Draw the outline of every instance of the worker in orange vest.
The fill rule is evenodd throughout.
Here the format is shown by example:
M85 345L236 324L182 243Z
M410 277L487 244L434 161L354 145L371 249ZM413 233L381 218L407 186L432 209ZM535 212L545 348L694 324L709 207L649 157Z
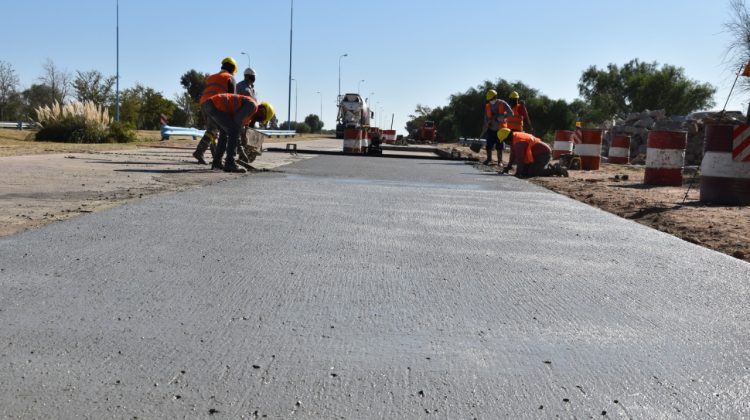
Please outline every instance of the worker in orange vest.
M509 102L514 116L506 118L507 127L514 131L526 131L524 128L524 122L525 122L529 132L534 132L534 130L526 107L524 102L520 100L520 95L515 90L509 96Z
M486 99L484 115L484 123L482 131L485 136L487 157L483 164L488 165L492 163L492 150L496 148L498 153L498 165L502 165L503 143L498 141L497 133L499 129L505 127L505 118L513 115L510 105L506 102L497 97L497 90L491 89L486 92Z
M193 155L200 164L206 164L204 157L205 152L217 136L226 136L226 133L220 133L219 127L215 126L207 115L204 107L209 99L213 96L218 94L229 93L234 94L236 91L236 83L233 76L237 71L237 62L231 57L227 57L222 60L220 72L211 75L206 78L204 90L199 100L201 111L206 122L206 130L204 135L199 142Z
M508 128L504 128L498 131L498 140L501 142L509 142L511 146L510 156L508 165L503 169L502 173L508 173L515 163L516 169L515 176L521 178L556 175L547 166L550 160L552 151L549 145L548 145L538 138L528 133L522 132L514 132ZM559 174L565 176L565 174L561 173Z
M246 169L236 165L235 156L240 140L240 134L242 127L246 125L251 126L256 122L268 123L274 116L274 108L267 102L258 103L253 97L241 95L225 93L211 96L204 105L206 113L213 123L226 134L219 137L216 153L213 157L212 169L222 169L226 172L245 173ZM222 157L226 152L226 159L222 164Z

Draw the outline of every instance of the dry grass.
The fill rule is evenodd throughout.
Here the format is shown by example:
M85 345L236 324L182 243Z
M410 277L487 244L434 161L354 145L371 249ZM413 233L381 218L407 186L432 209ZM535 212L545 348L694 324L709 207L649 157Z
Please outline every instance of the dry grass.
M81 118L89 126L104 130L109 126L112 121L106 107L101 107L90 101L80 102L74 102L62 105L56 101L51 105L46 105L36 108L38 122L44 126L45 124L57 122L68 119Z

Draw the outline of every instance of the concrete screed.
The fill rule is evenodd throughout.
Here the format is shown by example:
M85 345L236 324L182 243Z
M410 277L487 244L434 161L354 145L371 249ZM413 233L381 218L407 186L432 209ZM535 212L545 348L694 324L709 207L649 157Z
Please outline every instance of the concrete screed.
M243 177L178 194L157 197L0 239L0 412L4 417L231 418L550 418L596 417L633 418L740 418L750 416L749 265L576 202L511 177L481 173L462 163L322 156L285 166L282 172Z

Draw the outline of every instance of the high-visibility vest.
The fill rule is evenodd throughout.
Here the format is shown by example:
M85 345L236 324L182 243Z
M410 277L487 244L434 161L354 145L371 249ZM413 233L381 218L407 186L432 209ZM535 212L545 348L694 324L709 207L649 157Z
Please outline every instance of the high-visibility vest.
M237 111L244 105L251 102L254 106L252 111L248 115L244 116L242 125L249 125L252 118L257 112L259 107L257 101L253 98L248 96L236 94L219 94L211 97L210 100L213 103L217 110L234 116Z
M201 105L213 96L218 94L233 93L235 92L228 92L228 86L231 79L232 81L232 74L226 71L221 71L221 72L211 75L206 78L206 84L201 97L199 101Z
M490 123L490 128L495 129L491 127L495 124L499 125L497 129L506 128L505 119L504 115L506 111L504 101L497 99L493 99L486 104L485 109L485 114L486 118Z
M507 128L516 131L524 131L524 119L527 115L526 106L519 102L512 107L513 117L506 117Z
M528 133L522 132L514 132L513 134L512 147L515 147L516 144L522 142L526 143L525 151L523 160L525 164L529 164L534 162L532 147L536 142L540 142L541 140Z

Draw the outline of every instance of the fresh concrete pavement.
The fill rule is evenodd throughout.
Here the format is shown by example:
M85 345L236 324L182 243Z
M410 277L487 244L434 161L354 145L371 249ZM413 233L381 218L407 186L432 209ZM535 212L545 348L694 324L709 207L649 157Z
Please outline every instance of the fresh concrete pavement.
M182 193L160 196L0 239L0 415L13 418L456 418L742 418L750 415L750 264L699 247L509 177L482 172L459 162L332 156L320 156L264 173L244 176Z

